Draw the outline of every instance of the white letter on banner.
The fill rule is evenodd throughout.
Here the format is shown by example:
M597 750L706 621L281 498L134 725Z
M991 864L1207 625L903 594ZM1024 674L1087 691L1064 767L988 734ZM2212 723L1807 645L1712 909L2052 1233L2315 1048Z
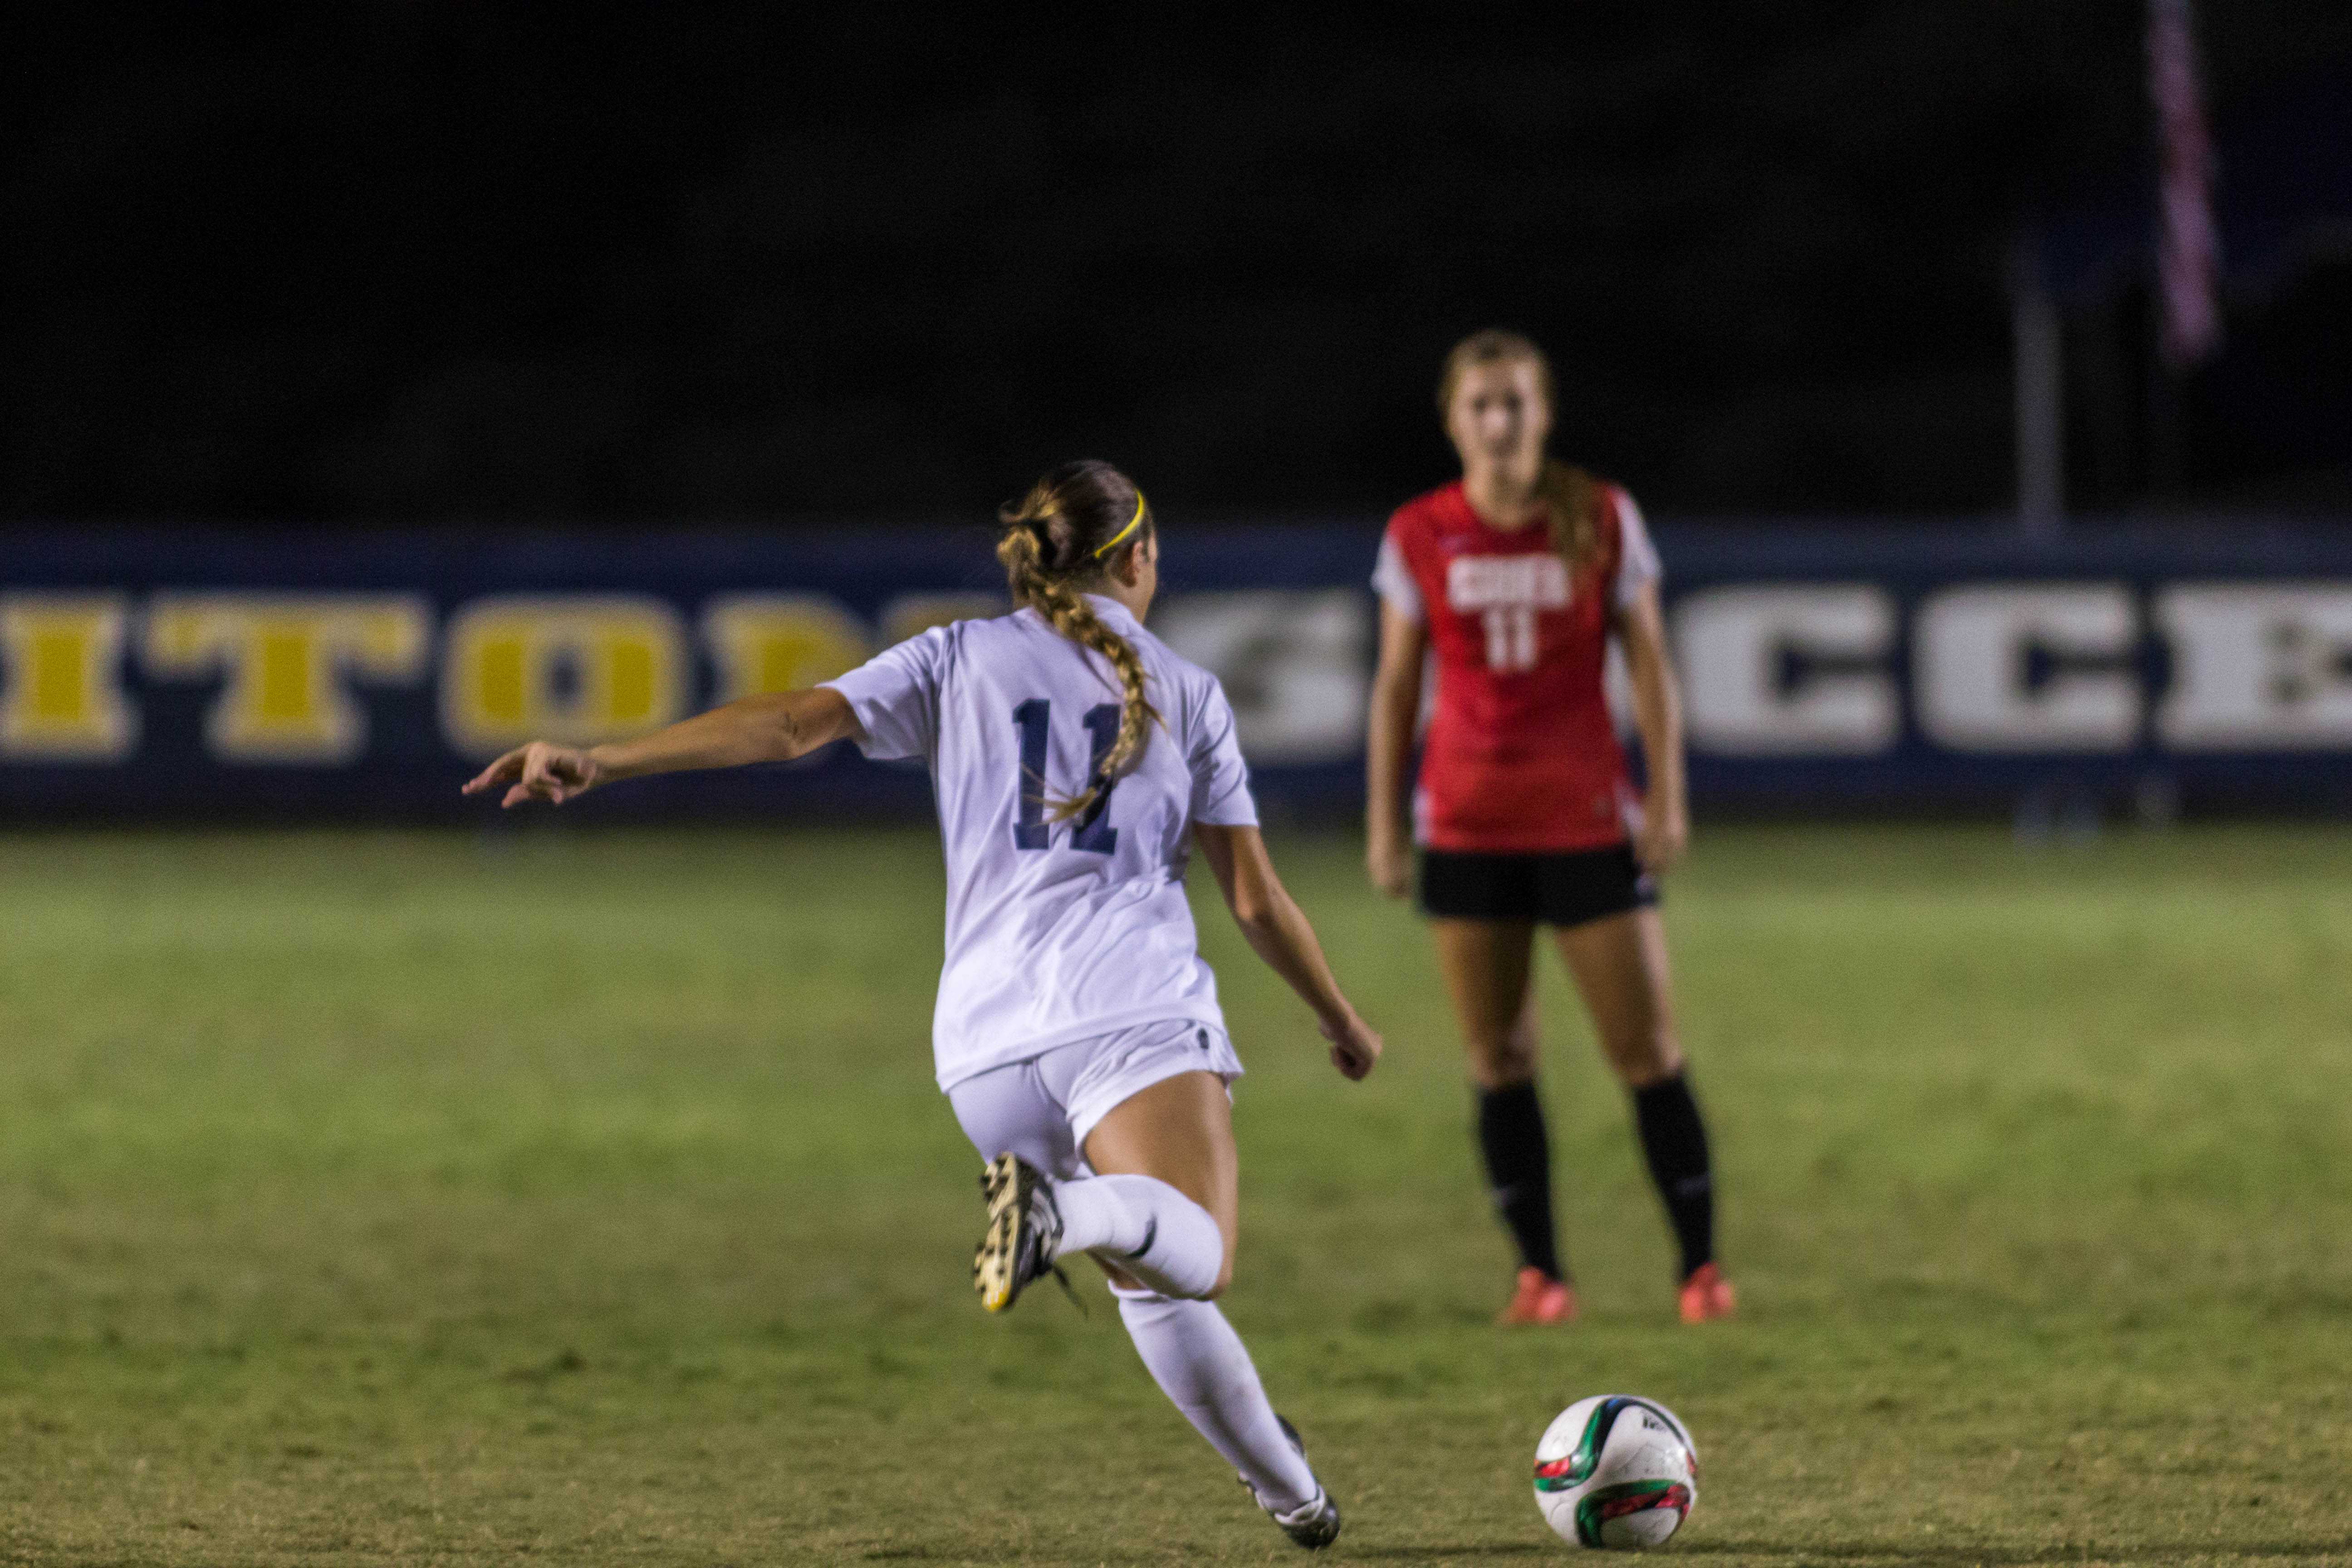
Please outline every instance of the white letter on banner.
M1885 659L1894 642L1896 616L1888 594L1870 584L1778 584L1704 589L1683 597L1672 616L1692 742L1696 747L1730 755L1864 754L1892 747L1900 733L1897 689L1885 670L1851 668ZM1806 665L1824 663L1848 668L1808 670Z
M0 757L34 762L105 763L126 757L136 745L138 720L121 686L120 673L128 624L126 602L120 595L26 593L0 595Z
M536 738L583 745L635 735L676 720L683 710L688 664L686 639L677 613L664 601L633 595L503 596L469 603L451 619L442 664L441 709L446 739L462 754L485 759Z
M2029 661L2037 648L2060 660L2128 660L2138 634L2137 608L2128 587L2115 584L1968 584L1937 592L1921 606L1914 624L1914 691L1920 725L1937 742L1963 751L2125 751L2136 744L2145 708L2136 671L2120 668L2095 670L2055 668L2039 687L2029 684Z
M2153 613L2170 641L2174 679L2158 717L2158 731L2168 745L2185 750L2332 749L2352 747L2352 583L2181 584L2159 595Z
M748 697L805 689L855 668L871 655L871 642L864 624L831 596L812 594L739 595L713 601L701 614L702 633L719 670L719 703Z
M1353 759L1360 747L1369 679L1365 663L1370 630L1370 600L1353 589L1194 593L1174 596L1153 616L1153 629L1172 649L1217 674L1234 707L1240 742L1253 761L1278 766Z
M148 669L161 677L192 679L223 671L227 684L206 715L207 748L223 762L290 764L344 764L360 756L366 743L366 716L342 687L346 673L404 683L422 677L427 656L432 611L422 597L398 595L204 592L158 594L147 609L143 653Z

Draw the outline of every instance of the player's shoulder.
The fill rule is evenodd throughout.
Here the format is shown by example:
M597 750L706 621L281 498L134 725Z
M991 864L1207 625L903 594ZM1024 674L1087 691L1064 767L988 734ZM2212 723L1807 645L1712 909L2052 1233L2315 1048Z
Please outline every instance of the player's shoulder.
M961 618L940 624L921 635L937 638L940 650L953 657L985 658L1001 656L1027 645L1051 639L1064 640L1050 624L1033 609L1015 607L997 615Z
M963 650L971 628L986 623L973 620L957 620L935 624L915 632L886 650L887 654L927 665L940 666L953 661Z
M984 682L1031 658L1020 646L1030 631L1020 624L1024 617L1017 614L955 619L931 626L894 645L877 658L898 664L938 686L955 686L977 679Z
M946 641L960 644L970 640L1007 635L1024 618L1017 608L994 615L961 617L941 622L929 628L923 635L938 634Z
M1594 474L1591 478L1594 489L1604 503L1604 510L1613 524L1640 526L1643 520L1640 509L1630 490L1622 482Z
M1461 481L1456 479L1410 499L1392 511L1388 525L1390 535L1406 540L1444 529L1454 523L1464 510Z
M1178 652L1149 627L1136 624L1129 633L1130 640L1143 655L1147 667L1171 683L1190 692L1219 685L1213 673Z
M1165 719L1185 733L1226 701L1221 681L1213 671L1181 654L1148 627L1136 627L1129 636L1143 658L1151 684L1160 689L1150 693Z
M1654 573L1656 551L1643 510L1629 489L1616 481L1595 478L1596 490L1604 501L1602 512L1606 524L1608 541L1612 549L1647 563L1650 571Z
M1078 647L1034 609L1017 609L1012 613L984 620L956 623L968 629L973 656L988 659L1002 655L1066 657L1090 661L1100 657ZM1190 698L1200 691L1218 688L1215 676L1172 648L1152 630L1105 596L1092 596L1098 617L1137 649L1150 677Z

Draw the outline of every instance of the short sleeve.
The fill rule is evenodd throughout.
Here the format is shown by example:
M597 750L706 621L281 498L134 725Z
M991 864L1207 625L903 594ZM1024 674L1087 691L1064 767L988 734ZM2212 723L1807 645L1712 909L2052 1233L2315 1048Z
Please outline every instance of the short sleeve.
M1618 489L1614 493L1621 531L1619 562L1612 598L1615 609L1630 607L1645 587L1657 584L1662 578L1662 563L1637 506L1629 493Z
M879 761L932 755L937 743L940 679L947 658L949 629L937 627L890 647L861 666L820 686L839 691L848 700L862 732L856 743L866 757Z
M1417 625L1424 622L1424 610L1420 589L1397 543L1392 529L1382 536L1371 582L1376 593L1390 606Z
M1212 678L1207 678L1204 700L1199 703L1187 758L1193 781L1190 814L1193 822L1222 826L1255 826L1259 822L1249 784L1248 771L1238 743L1236 719L1223 688Z

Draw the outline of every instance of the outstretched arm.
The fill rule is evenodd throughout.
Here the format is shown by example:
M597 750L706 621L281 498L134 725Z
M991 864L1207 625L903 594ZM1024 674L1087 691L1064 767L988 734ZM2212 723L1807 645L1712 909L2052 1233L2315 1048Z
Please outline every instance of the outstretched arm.
M1686 850L1689 834L1682 715L1677 682L1667 648L1656 585L1648 584L1615 617L1615 628L1627 659L1636 726L1640 734L1649 784L1636 853L1646 869L1659 874L1672 868Z
M463 787L470 795L505 784L504 807L537 798L559 805L604 783L662 773L736 766L796 758L839 739L855 738L859 730L848 700L836 690L824 688L750 697L627 742L581 749L536 741L504 754Z
M1194 837L1210 865L1235 921L1255 952L1315 1011L1336 1068L1352 1080L1369 1074L1382 1050L1381 1037L1362 1020L1339 989L1311 926L1278 879L1257 827L1194 824Z

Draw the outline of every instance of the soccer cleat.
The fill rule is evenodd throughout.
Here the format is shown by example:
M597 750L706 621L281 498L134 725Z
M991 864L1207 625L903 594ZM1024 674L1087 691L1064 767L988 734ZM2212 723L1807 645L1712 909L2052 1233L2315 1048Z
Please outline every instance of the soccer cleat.
M1288 1511L1280 1511L1266 1504L1245 1476L1236 1476L1253 1498L1294 1543L1307 1550L1319 1550L1331 1544L1339 1533L1342 1522L1339 1510L1318 1480L1316 1497ZM1304 1443L1293 1424L1276 1414L1282 1432L1303 1461L1307 1458Z
M1063 1227L1045 1176L1016 1155L1008 1152L985 1165L980 1183L989 1209L988 1226L973 1258L973 1281L985 1310L993 1312L1008 1310L1026 1286L1049 1275L1061 1276L1053 1256Z
M1554 1279L1530 1266L1519 1271L1514 1296L1496 1320L1502 1325L1546 1325L1574 1321L1580 1309L1573 1287L1564 1280Z
M1736 1295L1730 1283L1724 1279L1717 1264L1710 1261L1693 1272L1683 1283L1679 1296L1680 1318L1685 1323L1696 1323L1729 1318L1736 1312Z

